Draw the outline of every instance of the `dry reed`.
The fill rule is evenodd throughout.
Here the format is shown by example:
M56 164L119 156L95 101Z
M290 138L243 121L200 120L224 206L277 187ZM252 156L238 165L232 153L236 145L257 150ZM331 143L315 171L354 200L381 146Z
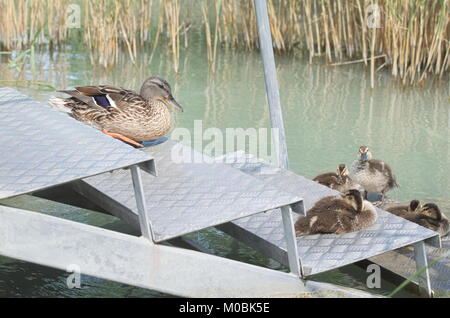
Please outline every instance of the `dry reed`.
M189 47L188 34L192 26L204 37L209 66L214 72L219 46L229 49L255 50L259 47L253 1L231 0L165 0L79 0L74 2L82 8L82 32L70 32L65 22L66 8L73 1L65 0L0 0L0 45L9 50L26 48L40 29L46 30L40 34L37 43L46 43L52 46L82 40L90 50L92 64L108 67L115 63L123 50L133 62L142 49L153 49L164 44L172 58L174 70L178 73L181 44L185 48ZM442 77L447 74L450 67L450 0L267 0L274 48L279 55L302 51L307 52L310 62L317 57L323 58L328 65L343 65L358 61L366 65L371 74L372 88L375 84L375 72L380 69L387 69L404 84L419 84L431 75ZM371 28L375 12L368 10L372 6L378 6L380 15L379 28Z

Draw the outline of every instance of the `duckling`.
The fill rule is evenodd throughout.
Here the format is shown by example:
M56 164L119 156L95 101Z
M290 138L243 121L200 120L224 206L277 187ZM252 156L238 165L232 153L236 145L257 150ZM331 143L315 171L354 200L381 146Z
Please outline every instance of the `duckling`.
M329 172L318 175L312 180L332 189L334 189L343 193L350 189L352 185L352 182L347 168L345 164L340 164L336 172Z
M427 203L420 208L419 213L410 218L411 217L406 218L416 223L429 229L439 233L440 236L443 237L449 234L450 230L450 226L449 221L442 213L437 205L433 203Z
M350 169L350 176L353 181L354 182L360 185L364 188L365 192L364 198L367 199L367 192L377 193L381 193L381 200L383 203L384 199L385 193L391 189L398 186L394 175L390 166L383 161L376 159L372 159L372 154L367 146L360 146L358 154L358 159L352 165Z
M329 196L320 200L307 212L306 216L300 216L295 223L295 230L297 236L309 235L322 233L327 234L333 233L338 234L342 234L360 230L371 226L377 221L377 213L373 205L369 202L363 199L360 191L353 189L340 196Z
M51 97L49 101L50 105L68 114L75 119L102 131L106 134L137 147L143 147L139 142L158 139L162 137L170 130L172 125L171 116L168 106L172 105L180 111L184 110L173 98L170 85L164 79L154 76L147 79L142 85L140 93L119 87L108 85L75 87L75 90L66 90L58 91L68 94L70 98Z
M420 201L418 200L412 200L409 205L400 205L387 208L385 210L400 217L405 218L414 214L418 213L420 209Z

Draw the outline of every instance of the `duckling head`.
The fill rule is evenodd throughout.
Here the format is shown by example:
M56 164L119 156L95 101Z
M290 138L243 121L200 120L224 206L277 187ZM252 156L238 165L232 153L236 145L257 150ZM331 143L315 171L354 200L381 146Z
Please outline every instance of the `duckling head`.
M424 205L423 205L421 209L420 210L420 214L422 215L430 218L437 221L441 221L444 217L443 217L442 213L437 205L433 203L428 203Z
M343 177L349 176L349 172L345 164L340 164L337 171L337 175Z
M178 104L172 95L171 88L167 81L159 77L154 76L147 79L143 84L140 91L140 95L145 99L149 101L152 100L160 100L166 105L170 104L174 106L178 110L182 112L183 110L180 104Z
M366 161L372 159L372 154L367 146L361 146L359 149L358 155L358 159L361 161Z
M363 199L361 194L360 191L353 189L349 190L343 195L344 202L345 201L354 207L354 208L357 212L361 212L363 207Z
M420 201L418 200L412 200L409 205L408 212L417 212L419 207L420 207Z

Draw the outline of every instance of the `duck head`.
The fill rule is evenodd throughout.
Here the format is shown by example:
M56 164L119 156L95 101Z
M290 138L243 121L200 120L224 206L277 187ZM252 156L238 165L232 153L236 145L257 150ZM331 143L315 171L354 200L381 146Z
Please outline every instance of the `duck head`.
M178 110L182 112L183 110L182 106L177 102L172 95L171 88L167 81L159 77L149 77L143 84L140 91L140 95L147 100L158 100L162 101L166 105L170 104L174 106Z
M353 206L357 212L361 212L363 207L363 199L361 194L360 191L353 189L352 189L348 191L343 195L344 202L345 201Z
M337 174L342 177L346 177L349 176L349 172L345 164L340 164L337 171Z
M425 217L432 219L436 221L441 221L444 217L442 213L437 205L433 203L428 203L424 205L423 205L420 210L420 214Z
M372 155L368 147L366 146L361 146L359 149L358 155L358 159L361 161L366 161L371 159L372 157Z
M411 200L408 208L408 212L414 213L419 211L420 205L420 201L418 200L412 200L412 202Z
M343 183L345 179L345 178L349 176L349 172L345 164L340 164L336 172L336 173L338 177L338 181L341 183Z

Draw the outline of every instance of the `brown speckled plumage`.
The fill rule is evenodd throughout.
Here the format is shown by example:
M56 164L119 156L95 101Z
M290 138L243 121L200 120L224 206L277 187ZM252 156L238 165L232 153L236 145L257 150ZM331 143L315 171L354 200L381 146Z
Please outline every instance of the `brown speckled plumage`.
M372 159L372 154L367 146L360 146L358 154L358 159L352 165L350 169L350 176L354 183L359 184L366 192L377 193L382 193L382 201L384 201L385 193L398 186L396 179L390 166L382 160Z

